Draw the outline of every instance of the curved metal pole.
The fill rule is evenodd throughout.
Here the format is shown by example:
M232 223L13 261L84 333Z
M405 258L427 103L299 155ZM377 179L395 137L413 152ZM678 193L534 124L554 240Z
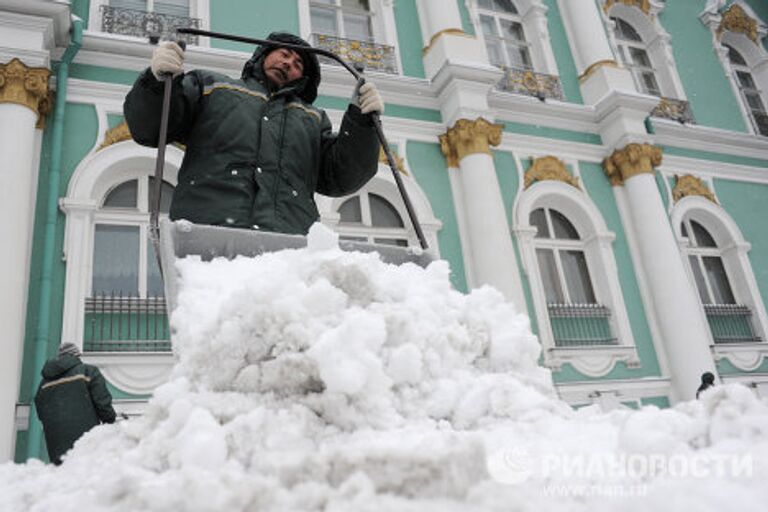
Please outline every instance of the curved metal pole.
M313 53L327 57L339 63L354 76L358 83L358 87L364 83L365 79L360 72L333 52L324 49L301 45L246 37L214 32L191 28L178 28L176 33L204 36L249 44L287 48L297 51ZM407 193L390 148L384 133L379 113L373 112L371 116L378 138L383 149L398 189L400 193L422 249L429 249L428 245L414 208Z

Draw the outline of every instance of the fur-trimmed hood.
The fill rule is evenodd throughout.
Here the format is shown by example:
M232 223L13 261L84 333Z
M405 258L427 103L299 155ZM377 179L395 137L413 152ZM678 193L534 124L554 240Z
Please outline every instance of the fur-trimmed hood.
M306 102L312 104L317 97L318 89L321 79L320 65L316 54L308 52L299 51L304 63L304 75L300 81L297 80L297 95ZM262 64L265 57L275 47L263 46L259 46L254 52L252 56L245 64L242 73L242 79L254 76L263 76ZM286 32L273 32L267 38L268 40L310 47L309 43L297 36Z

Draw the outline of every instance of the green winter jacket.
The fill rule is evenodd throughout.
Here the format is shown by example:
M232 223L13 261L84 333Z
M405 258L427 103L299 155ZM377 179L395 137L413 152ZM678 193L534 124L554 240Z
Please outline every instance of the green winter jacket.
M357 106L351 105L345 114L338 135L332 133L332 126L325 112L313 106L320 80L320 67L314 54L305 54L305 76L276 91L270 91L262 67L267 50L260 46L246 64L240 79L202 70L192 71L174 78L168 140L187 145L170 211L171 219L186 219L192 222L297 234L305 234L319 215L313 196L314 192L336 197L354 193L377 172L379 143L369 115L362 114ZM125 117L133 137L139 144L156 147L158 139L163 86L147 68L140 76L127 96L124 106ZM270 34L269 39L308 45L303 40L291 34Z
M35 397L35 405L38 416L42 423L50 461L60 465L62 457L84 433L100 423L113 423L117 416L111 404L112 398L107 388L105 379L96 367L82 363L80 359L71 355L64 355L47 361L41 372L43 378Z

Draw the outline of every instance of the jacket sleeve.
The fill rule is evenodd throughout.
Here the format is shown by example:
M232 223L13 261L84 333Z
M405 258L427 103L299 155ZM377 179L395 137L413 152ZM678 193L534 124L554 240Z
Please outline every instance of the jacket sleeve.
M336 197L353 193L366 184L377 173L379 148L380 144L370 115L362 114L356 105L350 105L342 120L338 134L332 133L332 126L327 116L323 111L321 142L321 167L316 191L324 195Z
M133 138L139 144L157 148L159 136L164 86L164 82L157 81L149 68L141 73L126 97L123 108L126 121ZM175 142L185 143L195 119L197 113L199 101L202 97L202 80L199 72L193 71L178 76L173 79L169 117L168 134L168 143Z
M98 368L94 367L90 367L90 372L89 390L92 402L99 418L102 423L114 423L116 418L116 413L112 405L112 397L106 385L106 381Z

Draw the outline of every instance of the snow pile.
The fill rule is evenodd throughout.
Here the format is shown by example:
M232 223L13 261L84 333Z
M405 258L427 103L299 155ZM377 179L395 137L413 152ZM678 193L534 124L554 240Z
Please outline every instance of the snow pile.
M308 248L264 255L258 258L206 263L190 259L178 263L184 284L172 322L177 363L171 381L157 389L143 418L95 429L81 439L59 469L36 462L0 466L0 510L112 511L327 510L532 510L667 510L688 508L757 510L768 498L764 461L768 455L768 407L742 386L720 386L706 393L704 400L661 411L654 407L603 414L591 406L575 412L556 398L548 371L536 366L540 348L524 316L516 314L496 291L486 287L464 296L450 289L447 264L438 261L427 268L384 265L376 255L340 252L333 234L318 225L310 234ZM606 497L613 490L639 496ZM690 460L702 462L694 475Z

